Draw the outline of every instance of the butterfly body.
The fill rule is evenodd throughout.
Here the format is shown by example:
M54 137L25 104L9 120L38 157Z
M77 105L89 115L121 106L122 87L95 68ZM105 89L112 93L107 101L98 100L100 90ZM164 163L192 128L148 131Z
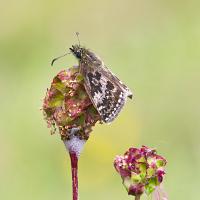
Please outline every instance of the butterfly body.
M79 61L80 72L84 77L84 85L87 92L93 104L99 113L103 121L106 123L112 122L117 116L123 107L126 101L127 97L132 98L132 92L128 88L128 87L121 82L105 65L101 59L95 54L91 51L79 45L74 45L69 49Z

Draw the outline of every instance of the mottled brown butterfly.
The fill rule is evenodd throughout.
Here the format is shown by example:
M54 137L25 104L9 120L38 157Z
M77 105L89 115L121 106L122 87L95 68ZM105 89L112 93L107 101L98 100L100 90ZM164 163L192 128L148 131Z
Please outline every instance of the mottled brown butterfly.
M132 93L129 88L125 85L108 69L100 58L90 50L85 48L81 46L79 41L79 45L72 45L72 48L68 48L79 61L80 72L84 78L84 85L87 92L94 106L100 115L103 121L106 123L112 122L117 116L123 107L126 101L127 97L132 98ZM61 57L58 57L52 61L52 65L55 60Z

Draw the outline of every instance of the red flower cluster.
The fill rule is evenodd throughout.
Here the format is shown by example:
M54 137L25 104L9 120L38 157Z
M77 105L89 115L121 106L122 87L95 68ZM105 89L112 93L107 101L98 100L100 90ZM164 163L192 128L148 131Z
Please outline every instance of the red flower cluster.
M164 168L167 162L166 161L163 157L157 154L155 149L151 149L145 146L140 147L142 148L131 148L122 156L116 156L114 163L115 168L117 171L121 176L123 180L123 183L128 192L129 195L139 196L145 192L147 194L151 194L156 188L163 181L163 177L165 173Z
M67 140L71 139L73 130L76 130L75 133L78 138L81 139L87 140L91 131L91 127L95 125L96 122L100 120L100 116L94 107L90 99L85 90L82 76L79 72L79 67L73 67L67 70L63 70L57 74L54 78L50 88L47 92L43 102L43 112L48 125L48 127L53 127L52 132L53 134L58 126L60 135L62 140Z

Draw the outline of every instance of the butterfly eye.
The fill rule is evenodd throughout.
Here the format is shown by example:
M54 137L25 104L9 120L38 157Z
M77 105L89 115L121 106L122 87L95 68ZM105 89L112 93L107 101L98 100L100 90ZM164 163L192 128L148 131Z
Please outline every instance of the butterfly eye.
M77 51L76 53L76 57L80 59L81 59L81 51Z

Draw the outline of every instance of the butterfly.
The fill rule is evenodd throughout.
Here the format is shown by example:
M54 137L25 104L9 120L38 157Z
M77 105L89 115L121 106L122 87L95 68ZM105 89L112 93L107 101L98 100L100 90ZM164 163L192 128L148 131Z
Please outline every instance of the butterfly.
M79 63L80 72L84 78L84 85L85 89L91 100L91 101L101 117L102 121L106 123L110 123L117 117L124 105L127 99L127 97L132 98L132 93L128 87L124 84L106 67L101 58L100 58L94 53L90 50L83 47L79 44L80 45L73 45L69 48L72 54L78 59ZM52 65L53 63L57 58L52 61Z

